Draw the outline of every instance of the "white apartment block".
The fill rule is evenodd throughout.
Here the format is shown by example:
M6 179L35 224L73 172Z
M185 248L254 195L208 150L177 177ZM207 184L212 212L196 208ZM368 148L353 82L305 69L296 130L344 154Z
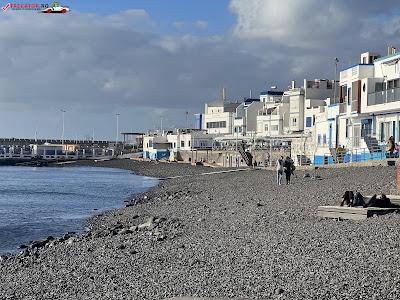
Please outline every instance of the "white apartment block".
M229 135L233 133L234 129L234 121L236 114L236 110L240 103L229 103L221 100L211 103L206 103L204 112L203 117L203 129L207 130L207 133L211 134L224 135Z
M263 108L263 103L258 99L246 99L237 107L234 122L234 134L235 136L239 135L244 136L255 135L257 131L257 117L259 110Z
M153 160L158 159L166 159L175 160L180 151L186 151L212 149L214 141L214 136L209 134L205 130L189 129L178 129L173 131L156 134L148 134L143 137L143 154L144 158L148 158Z
M378 54L369 52L361 54L361 63L340 72L340 112L338 128L339 134L339 144L343 145L350 149L370 149L381 144L385 144L391 135L398 143L400 126L399 120L400 106L400 53L396 53L394 48L390 48L387 56L380 58Z

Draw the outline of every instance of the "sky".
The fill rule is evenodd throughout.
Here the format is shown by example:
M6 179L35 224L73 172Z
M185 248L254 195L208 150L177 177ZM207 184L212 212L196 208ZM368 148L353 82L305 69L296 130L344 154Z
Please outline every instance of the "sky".
M359 0L179 0L83 1L71 0L59 2L72 10L66 14L42 14L32 11L0 10L0 137L33 137L36 131L39 138L60 138L62 130L62 115L61 110L65 110L65 136L71 139L92 137L93 133L96 139L116 139L116 113L119 113L119 131L145 131L149 129L169 128L186 126L186 111L191 115L203 111L205 102L216 100L224 86L230 100L237 101L249 96L250 88L254 96L274 85L285 91L293 79L300 83L304 79L334 79L334 58L339 57L339 69L358 63L360 52L373 51L385 54L388 45L400 46L400 13L396 0L367 1ZM34 3L34 1L13 1L9 3ZM0 1L2 7L7 1Z

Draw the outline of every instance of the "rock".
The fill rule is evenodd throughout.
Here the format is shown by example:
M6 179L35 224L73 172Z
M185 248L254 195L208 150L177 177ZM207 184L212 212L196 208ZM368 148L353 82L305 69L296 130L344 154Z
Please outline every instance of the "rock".
M166 221L166 218L160 217L162 218L156 218L154 219L154 223L158 224L162 222Z
M122 244L121 244L117 246L117 249L122 250L126 248L126 246Z
M281 215L284 215L288 212L285 210L278 213Z
M303 176L303 178L309 178L310 176L310 174L309 173L305 173Z
M284 290L282 288L278 288L275 290L275 294L278 295L284 293Z
M263 204L258 202L256 205L258 207L264 206L263 205Z
M150 217L146 222L138 225L138 229L143 229L152 227L154 222L154 217Z
M124 228L118 231L119 236L120 235L122 235L132 233L132 231L126 228Z
M156 240L158 241L162 241L166 239L166 236L164 235L161 235L157 236Z
M65 242L69 245L70 245L76 241L76 238L74 237L72 237L70 238Z
M129 230L132 232L134 232L138 230L138 226L132 226L128 228L130 229Z
M23 244L21 244L21 246L20 244L18 248L20 249L24 249L28 248L28 246Z
M138 253L138 251L134 250L129 251L129 253L133 255L134 255Z
M39 241L35 241L31 243L30 248L34 249L35 248L41 248L45 246L48 242L48 240L37 240Z

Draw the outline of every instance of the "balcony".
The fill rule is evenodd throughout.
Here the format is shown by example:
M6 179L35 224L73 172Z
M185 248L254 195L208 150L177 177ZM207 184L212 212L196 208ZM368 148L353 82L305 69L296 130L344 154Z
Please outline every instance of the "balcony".
M395 89L391 89L377 92L368 94L367 104L368 106L382 104L400 101L400 88L393 88Z
M347 102L343 103L339 103L339 113L342 114L347 112Z
M352 100L351 105L351 112L355 112L360 113L359 106L359 100Z

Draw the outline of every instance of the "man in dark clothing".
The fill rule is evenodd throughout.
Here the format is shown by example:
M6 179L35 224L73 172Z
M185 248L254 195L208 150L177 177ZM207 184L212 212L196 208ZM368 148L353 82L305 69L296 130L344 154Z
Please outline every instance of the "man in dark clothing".
M286 157L286 158L283 164L284 170L286 177L286 184L290 184L290 178L293 170L292 169L293 165L292 161L290 157Z

